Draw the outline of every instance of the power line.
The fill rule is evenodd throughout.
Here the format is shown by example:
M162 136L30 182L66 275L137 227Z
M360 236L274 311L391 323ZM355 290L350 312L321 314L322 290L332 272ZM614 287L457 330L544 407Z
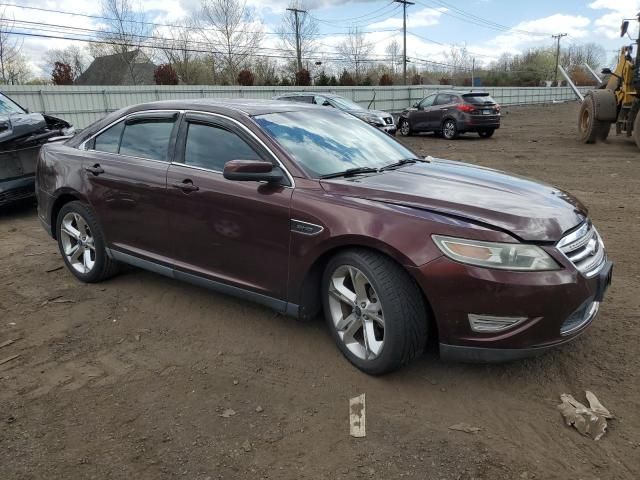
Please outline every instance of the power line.
M219 30L212 28L200 27L185 25L150 22L141 20L123 19L120 20L110 17L72 12L68 11L28 6L6 3L0 3L0 7L9 7L42 12L81 17L99 20L116 21L126 23L179 29L186 30L191 30L201 32L211 31L218 32ZM244 30L237 30L236 33L261 33L265 35L275 35L280 36L281 32L250 31ZM349 33L341 32L326 32L314 34L314 36L318 36L349 35ZM374 33L395 31L391 29L382 29L378 30L365 31L364 33ZM289 35L295 35L295 33L289 33Z
M363 26L359 23L362 22L368 24L372 23L374 19L379 22L392 18L399 9L399 6L395 5L392 10L355 22L348 20L343 21L351 24L347 26L338 24L343 20L327 20L318 18L312 16L313 19L319 22L338 28L347 29L351 29L358 26ZM394 3L395 0L388 5L382 8L385 8ZM365 18L366 16L360 16Z
M222 51L188 48L165 47L151 44L139 44L128 42L113 41L91 38L77 38L65 36L57 36L46 34L40 34L25 32L16 32L14 31L10 34L29 37L55 39L62 40L79 41L89 43L122 46L137 48L167 50L197 53L227 55ZM244 54L244 56L249 56L265 58L290 59L295 59L296 56L253 53L254 54ZM340 63L348 63L349 60L341 58L309 57L309 60L317 60L330 61ZM373 63L390 60L390 56L383 58L365 58L360 61L367 63Z
M320 22L329 24L338 23L353 22L356 20L360 20L373 15L381 11L386 9L390 6L395 2L392 0L390 2L383 6L366 14L353 17L344 18L338 19L324 19L314 18L315 20ZM384 15L392 11L388 11L381 15L377 15L373 18ZM393 11L397 10L397 6L394 6ZM370 19L365 20L369 21Z

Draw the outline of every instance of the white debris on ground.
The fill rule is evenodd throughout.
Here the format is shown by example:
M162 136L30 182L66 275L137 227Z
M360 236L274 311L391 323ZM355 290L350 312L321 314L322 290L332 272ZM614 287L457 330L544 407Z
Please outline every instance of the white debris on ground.
M589 404L589 408L576 400L572 395L566 394L562 394L560 397L562 403L557 406L565 420L566 425L575 427L581 434L588 436L597 442L605 434L607 427L607 420L615 417L604 407L592 392L586 390L585 395Z
M364 393L356 397L351 398L349 402L349 413L350 435L357 438L366 437L366 425L365 418L366 412L365 395Z

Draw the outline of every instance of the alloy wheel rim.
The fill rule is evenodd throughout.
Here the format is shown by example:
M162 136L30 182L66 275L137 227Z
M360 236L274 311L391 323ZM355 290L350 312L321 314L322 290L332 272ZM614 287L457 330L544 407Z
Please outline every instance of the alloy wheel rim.
M381 355L384 344L385 324L382 304L370 281L362 271L355 267L348 265L343 265L336 269L330 279L329 290L329 308L334 327L341 341L350 352L358 358L364 360L373 360Z
M448 138L452 138L455 133L455 125L450 121L449 121L445 123L444 130L444 135Z
M95 241L91 231L85 219L79 214L75 212L69 212L63 217L61 227L61 241L64 254L69 264L73 269L82 274L87 274L94 268L96 259Z
M407 136L409 133L409 125L408 121L404 120L402 123L401 129L401 133L405 136Z

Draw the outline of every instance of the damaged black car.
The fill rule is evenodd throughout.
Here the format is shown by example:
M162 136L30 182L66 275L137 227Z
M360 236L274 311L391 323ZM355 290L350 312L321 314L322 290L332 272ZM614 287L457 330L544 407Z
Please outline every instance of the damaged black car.
M62 119L39 113L31 113L5 95L0 92L0 207L35 195L35 171L37 157L41 146L48 142L65 140L74 134L74 129L72 125Z

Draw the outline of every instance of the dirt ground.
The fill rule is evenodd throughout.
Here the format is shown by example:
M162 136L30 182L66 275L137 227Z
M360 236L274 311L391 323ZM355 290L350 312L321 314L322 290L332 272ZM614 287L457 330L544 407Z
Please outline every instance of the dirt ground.
M0 479L261 479L566 479L640 479L640 268L637 256L640 233L640 151L629 139L612 137L607 144L587 146L575 140L576 104L505 110L503 128L489 141L470 135L452 142L426 135L405 140L422 154L462 160L541 179L573 192L587 204L616 266L613 283L599 317L590 330L572 344L539 358L500 366L464 365L441 362L434 350L396 374L374 379L358 372L342 358L321 321L304 323L274 314L268 309L135 269L99 285L81 285L65 270L55 244L40 227L32 203L0 212L0 361L18 355L0 366ZM570 393L582 400L588 388L616 415L605 438L596 443L565 426L556 408L561 393ZM364 392L367 396L367 438L357 440L348 435L348 398ZM481 429L476 434L453 431L448 427L463 422Z

